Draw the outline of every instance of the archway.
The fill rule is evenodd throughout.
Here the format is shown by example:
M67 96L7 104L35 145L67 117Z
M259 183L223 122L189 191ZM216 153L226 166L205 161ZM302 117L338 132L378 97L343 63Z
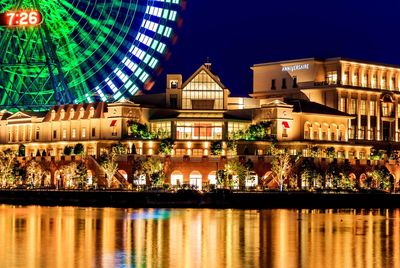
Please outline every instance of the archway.
M209 173L208 176L208 180L210 185L216 185L217 183L216 171L213 171Z
M171 185L179 185L183 184L183 176L182 172L178 171L173 171L175 172L172 172L170 179L171 181Z
M202 188L202 176L200 172L198 171L192 171L190 174L189 178L190 180L190 185L195 187L196 189L201 190Z

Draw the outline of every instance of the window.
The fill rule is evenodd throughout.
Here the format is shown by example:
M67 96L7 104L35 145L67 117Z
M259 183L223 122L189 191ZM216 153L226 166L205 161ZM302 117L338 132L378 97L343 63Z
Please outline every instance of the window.
M158 138L163 139L172 137L171 136L171 121L168 121L164 122L160 122L152 123L151 126L151 130L152 132L157 134Z
M224 91L220 84L215 81L211 76L204 71L201 71L182 91L182 108L192 110L194 105L201 107L204 107L216 110L220 110L224 109Z
M178 98L177 94L171 94L170 97L170 107L173 109L177 109L178 107Z
M186 155L187 150L185 149L176 149L175 152L175 156L182 156Z
M389 108L389 104L384 102L382 104L382 116L390 116Z
M381 89L385 89L387 86L386 82L387 84L387 81L386 76L383 76L381 80Z
M173 89L177 89L178 87L178 80L171 80L170 83L170 88Z
M390 90L394 90L395 88L395 77L392 77L390 81Z
M328 72L327 75L327 82L329 85L336 84L337 84L337 71L330 71L332 72Z
M292 87L295 88L297 88L298 87L297 82L297 78L295 75L293 78L293 83Z
M76 130L74 127L72 130L72 136L71 134L72 138L74 138L75 140L76 136Z
M178 122L176 129L176 138L179 140L222 140L222 135L223 123L221 122Z
M349 138L351 139L355 139L356 130L355 132L356 127L354 125L350 127L349 134Z
M285 128L283 128L282 131L282 136L283 138L288 137L287 129Z
M82 138L86 138L86 128L82 128L81 133Z
M241 138L243 138L243 133L249 126L249 124L248 123L234 122L228 122L228 134L229 138L234 138L236 137L240 139ZM269 133L267 134L271 134L269 128Z
M362 85L363 87L367 87L368 85L368 77L369 79L368 74L364 74L363 76Z
M95 137L96 135L96 129L94 128L92 128L92 135L90 136Z
M359 139L363 140L364 138L365 140L365 128L367 127L363 126L360 128Z
M117 128L115 125L112 130L112 136L117 136Z
M340 111L345 112L346 110L346 99L345 97L341 97L340 99L339 108Z
M343 82L343 84L346 84L344 85L348 84L349 80L348 82L349 78L349 71L345 71L342 78Z
M360 105L360 111L361 115L366 115L366 100L361 100Z
M370 116L375 116L376 114L376 102L371 100L370 103L370 109L369 113L370 111Z
M62 131L62 138L65 139L67 138L67 131L68 130L64 129Z
M275 90L276 88L276 81L277 80L273 79L271 81L271 90Z
M193 149L192 154L192 156L197 157L202 157L203 155L203 149Z
M57 130L53 130L53 139L57 139Z
M357 100L353 98L350 101L349 114L356 114L357 107L356 102L357 104Z
M36 140L39 140L40 138L40 129L38 126L36 129Z
M283 78L282 81L282 89L286 89L287 88L286 83L286 78Z
M375 75L372 76L371 86L372 88L376 88L377 84L377 76Z
M353 76L353 81L352 82L354 86L358 86L359 84L359 77L358 73L354 73Z

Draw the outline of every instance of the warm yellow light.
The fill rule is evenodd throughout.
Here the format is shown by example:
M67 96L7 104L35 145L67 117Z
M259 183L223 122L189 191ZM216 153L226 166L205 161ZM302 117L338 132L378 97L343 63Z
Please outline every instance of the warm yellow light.
M204 142L204 148L207 149L209 148L209 142Z
M187 147L189 150L192 146L192 142L188 141L190 142L187 142Z

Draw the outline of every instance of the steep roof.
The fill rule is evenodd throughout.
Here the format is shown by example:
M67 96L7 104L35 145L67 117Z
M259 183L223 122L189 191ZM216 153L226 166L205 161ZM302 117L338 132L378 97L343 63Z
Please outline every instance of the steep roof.
M186 87L200 72L205 71L222 89L226 89L226 86L220 81L219 77L210 70L206 65L202 65L201 67L188 78L182 86L182 89Z

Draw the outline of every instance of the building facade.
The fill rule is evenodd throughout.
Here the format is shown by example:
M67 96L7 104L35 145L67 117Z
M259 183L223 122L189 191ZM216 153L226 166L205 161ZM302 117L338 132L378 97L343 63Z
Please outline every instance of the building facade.
M254 88L250 98L231 97L230 92L211 68L211 64L204 64L186 80L179 74L167 75L167 87L165 93L139 96L116 103L98 103L57 106L44 113L20 111L16 113L0 112L0 150L9 148L20 151L20 157L27 161L31 158L44 157L52 163L52 181L56 181L60 162L65 161L64 150L67 145L73 147L78 143L83 144L86 155L96 159L113 145L119 143L126 147L126 155L120 162L120 173L127 179L132 179L134 173L132 162L135 157L160 157L165 164L166 182L173 184L191 184L201 188L204 184L215 183L216 172L224 166L230 158L238 158L243 162L252 160L257 177L266 177L271 168L270 148L273 143L282 149L287 149L293 155L314 156L322 159L333 157L340 161L349 160L352 165L361 167L369 164L371 152L375 149L386 148L389 143L395 150L399 136L399 78L400 70L393 67L340 59L306 59L262 64L253 66L254 76ZM169 156L160 152L160 143L169 138L174 144ZM214 155L213 147L216 143L221 145L220 155ZM233 150L230 146L233 140L236 145ZM97 173L95 166L91 173Z

